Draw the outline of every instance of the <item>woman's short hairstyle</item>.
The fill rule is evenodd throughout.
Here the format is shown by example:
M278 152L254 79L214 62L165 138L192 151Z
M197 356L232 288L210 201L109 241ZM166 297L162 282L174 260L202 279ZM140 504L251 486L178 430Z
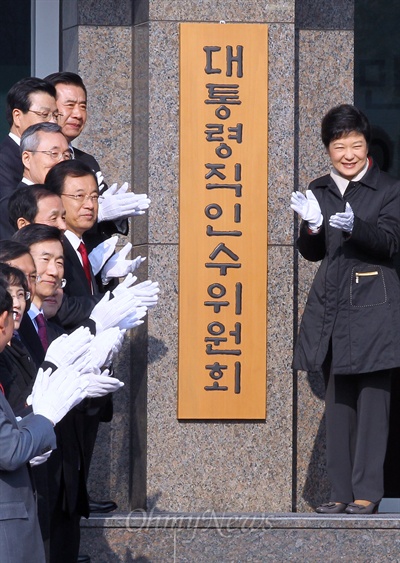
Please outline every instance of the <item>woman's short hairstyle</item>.
M321 135L322 141L325 147L328 148L331 142L349 134L352 132L356 132L363 135L368 145L370 141L370 125L368 119L359 109L352 105L348 104L343 104L334 107L323 117L321 127Z
M29 291L26 277L24 273L19 269L8 264L0 262L0 280L5 280L8 289L11 285L12 286L22 287L26 295ZM30 298L26 300L26 306L25 311L29 310L31 303Z

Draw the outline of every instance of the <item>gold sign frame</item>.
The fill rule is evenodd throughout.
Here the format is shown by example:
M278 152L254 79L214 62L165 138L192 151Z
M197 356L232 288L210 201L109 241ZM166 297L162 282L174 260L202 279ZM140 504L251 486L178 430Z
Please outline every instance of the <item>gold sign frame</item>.
M180 27L180 125L179 344L178 419L266 419L267 292L268 78L268 26L264 24L212 24L182 23Z

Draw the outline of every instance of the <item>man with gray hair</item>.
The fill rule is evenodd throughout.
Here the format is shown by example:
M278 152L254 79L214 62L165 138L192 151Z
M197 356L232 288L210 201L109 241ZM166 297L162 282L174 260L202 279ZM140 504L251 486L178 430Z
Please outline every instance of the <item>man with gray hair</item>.
M54 165L63 160L69 160L73 157L67 141L63 134L60 126L54 123L39 123L30 126L24 132L21 137L20 152L24 169L21 185L43 184L45 180L47 173Z

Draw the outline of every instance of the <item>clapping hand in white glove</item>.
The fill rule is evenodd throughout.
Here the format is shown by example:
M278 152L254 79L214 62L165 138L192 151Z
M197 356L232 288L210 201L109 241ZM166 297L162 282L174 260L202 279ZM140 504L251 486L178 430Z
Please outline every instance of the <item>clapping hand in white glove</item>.
M121 348L125 333L125 330L121 330L118 326L107 329L95 336L90 345L90 351L92 358L91 365L99 369L104 366L109 367L112 361L113 357Z
M110 300L110 292L106 292L103 298L96 305L93 309L90 318L96 323L96 335L109 328L118 326L121 328L126 328L119 325L125 317L135 311L140 306L140 302L138 301L133 293L122 292L122 293Z
M338 212L330 217L329 222L330 226L341 230L345 232L351 233L353 228L354 220L354 213L349 203L346 201L345 212Z
M291 208L305 221L307 221L311 230L318 230L322 224L323 218L319 204L312 191L311 190L307 190L305 195L298 191L292 193L291 200Z
M87 395L86 389L89 384L89 376L86 374L81 374L70 366L66 366L58 369L51 374L50 368L45 371L40 367L32 391L31 398L33 413L37 415L41 415L48 419L55 425L75 406L81 402Z
M101 171L97 171L96 174L97 182L98 184L99 192L100 194L105 187L103 175Z
M142 215L149 206L151 201L148 198L146 194L136 194L132 192L128 192L129 185L125 182L119 189L116 183L111 186L99 197L98 222L109 220L122 219L137 215Z
M63 334L51 343L46 353L45 360L59 367L62 366L73 365L73 369L78 369L82 362L87 361L87 356L89 353L89 346L94 336L90 332L89 328L85 327L79 327L69 335Z
M147 312L147 307L143 306L139 306L131 312L124 317L119 324L119 327L126 330L134 328L144 323L143 318Z
M113 290L113 295L118 296L126 292L134 295L139 302L140 306L144 306L148 308L155 307L158 301L159 286L158 282L152 282L151 280L147 280L136 285L134 285L138 278L129 273L126 278Z
M126 257L132 249L132 245L129 241L122 249L113 256L110 259L104 266L101 273L101 276L103 284L108 284L112 278L125 277L128 273L132 273L135 269L139 267L142 262L147 259L140 256L132 260L127 260Z
M118 242L118 236L114 235L101 243L97 246L90 252L88 256L94 275L97 275L106 262L112 255Z
M89 373L89 384L87 390L87 396L90 398L94 398L101 397L110 393L112 393L124 386L124 383L116 378L109 375L109 370L105 370L101 373L98 368L94 368L92 372Z
M52 450L50 450L42 455L36 456L29 461L31 467L36 467L34 466L40 465L48 460L52 452Z

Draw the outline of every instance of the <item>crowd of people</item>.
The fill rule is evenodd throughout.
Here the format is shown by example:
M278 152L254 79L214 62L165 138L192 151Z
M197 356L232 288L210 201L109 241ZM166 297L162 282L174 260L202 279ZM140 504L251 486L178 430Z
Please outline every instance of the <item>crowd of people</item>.
M149 308L158 304L159 283L148 280L139 283L134 273L143 261L143 257L127 258L133 246L128 242L117 252L119 238L129 233L129 218L145 213L151 203L146 194L134 194L127 185L106 185L97 159L72 145L84 129L87 118L87 92L80 75L68 72L57 72L43 79L32 77L21 79L8 92L5 112L11 130L0 145L0 520L1 562L20 563L24 561L59 563L89 562L90 558L79 553L80 519L94 512L105 512L118 508L112 500L93 500L88 496L87 483L99 423L112 420L112 394L123 386L113 370L113 360L121 348L126 331L142 324Z

